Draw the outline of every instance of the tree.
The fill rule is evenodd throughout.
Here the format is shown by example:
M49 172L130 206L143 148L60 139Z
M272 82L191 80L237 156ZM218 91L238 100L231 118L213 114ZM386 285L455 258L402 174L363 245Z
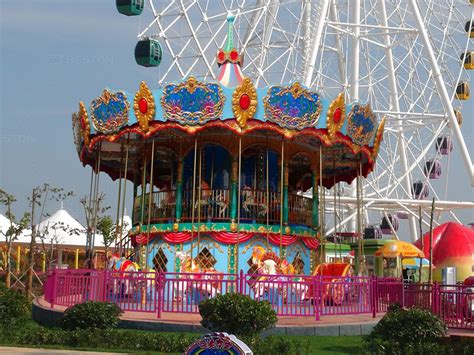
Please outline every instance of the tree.
M102 208L102 205L105 199L105 194L100 192L95 200L88 199L87 196L83 196L80 200L84 210L85 215L87 232L86 255L86 259L91 266L92 264L93 252L94 248L94 244L92 238L96 231L99 216L107 211L111 207L107 206Z
M114 224L112 219L110 216L106 215L107 216L99 217L98 220L96 229L101 233L103 239L103 243L105 247L105 257L107 258L108 254L108 250L110 246L115 239L115 234L116 236L115 230L117 226L115 225Z
M35 250L36 238L39 232L41 238L41 231L37 231L37 224L39 224L42 218L46 216L44 212L47 200L61 202L74 195L72 191L66 192L61 188L53 187L46 183L41 186L33 187L31 198L28 198L31 209L31 231L32 231L30 243L30 251L28 261L26 289L26 293L29 297L32 289L33 271L35 256ZM36 209L37 207L41 207L41 211L38 217L38 223L35 223ZM45 246L43 241L43 248ZM44 248L42 252L45 252Z
M9 288L11 284L11 250L12 242L18 239L22 232L27 226L30 220L30 213L25 212L22 217L18 222L15 216L12 212L12 206L16 199L13 195L9 194L4 190L0 188L0 204L7 207L6 216L10 223L10 225L6 231L1 230L1 233L5 238L7 248L6 255L6 270L5 285Z

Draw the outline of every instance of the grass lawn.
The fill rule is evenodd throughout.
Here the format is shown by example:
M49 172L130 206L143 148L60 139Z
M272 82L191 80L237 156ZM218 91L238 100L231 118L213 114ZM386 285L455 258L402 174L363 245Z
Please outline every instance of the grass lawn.
M343 336L339 337L331 336L287 336L285 337L291 340L296 340L302 343L300 354L319 354L323 355L336 354L359 354L363 352L361 345L362 336ZM79 347L51 346L44 345L42 346L32 346L22 345L18 347L40 348L49 349L57 349L83 351L108 352L133 353L136 354L165 354L161 352L153 352L149 351L137 352L132 349L109 349L101 348ZM0 344L7 346L15 346L15 344ZM181 354L179 353L165 353L168 354Z
M299 354L358 354L363 353L361 336L272 336L275 338L283 338L290 341L293 345L292 353ZM56 349L66 349L82 351L111 352L115 352L141 354L164 354L160 352L144 351L137 351L132 348L128 349L114 349L103 347L93 348L95 347L77 347L57 345L34 345L22 344L20 345L0 340L0 345L37 348ZM42 327L32 320L28 320L22 327L25 332L32 333L41 329ZM147 333L148 334L157 332L128 329L130 330L121 330L129 334ZM177 334L191 334L189 333L174 333ZM180 354L178 353L167 353L170 354Z
M363 353L362 344L362 336L287 336L285 337L291 340L296 340L302 344L302 354L353 354L358 354Z

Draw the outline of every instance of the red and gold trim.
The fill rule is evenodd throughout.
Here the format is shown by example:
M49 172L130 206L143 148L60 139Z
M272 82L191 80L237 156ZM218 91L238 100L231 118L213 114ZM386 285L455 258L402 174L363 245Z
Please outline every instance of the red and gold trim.
M381 122L380 123L376 133L373 150L373 159L375 159L378 154L381 142L382 142L383 138L384 127L386 118L384 117L383 117Z
M135 94L134 101L134 110L139 126L144 133L148 133L149 129L149 123L154 119L155 113L155 101L153 95L145 82L141 82L139 91Z
M81 126L81 131L83 138L85 146L88 146L90 142L90 121L88 115L87 109L82 101L80 101L79 104L79 115Z
M257 108L257 93L255 88L253 84L249 78L245 78L242 82L235 90L232 97L232 108L234 116L237 122L241 128L245 128L247 123L247 119L252 119L256 112Z
M345 110L345 103L344 94L345 93L341 92L336 99L332 101L329 107L327 115L327 126L329 139L332 140L335 138L337 132L339 132L343 125L346 117Z

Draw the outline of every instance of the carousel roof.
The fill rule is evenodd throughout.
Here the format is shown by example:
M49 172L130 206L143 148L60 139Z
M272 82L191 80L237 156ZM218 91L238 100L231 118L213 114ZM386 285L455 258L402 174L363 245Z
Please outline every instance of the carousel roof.
M221 136L227 132L265 142L285 140L286 144L301 147L312 153L323 155L323 183L327 188L340 181L350 182L361 172L365 176L372 171L382 138L384 124L379 122L369 104L359 103L346 104L343 91L336 97L323 98L317 88L306 88L297 81L286 84L280 84L257 88L252 80L244 77L241 71L242 57L233 45L233 16L228 19L229 29L226 46L218 51L216 60L220 68L217 82L202 81L192 76L180 81L169 83L162 88L151 90L144 81L136 93L105 89L101 95L93 99L89 107L80 101L79 111L72 116L74 139L82 163L93 166L98 159L97 150L102 152L100 169L115 179L119 177L124 144L128 147L130 160L139 160L142 155L140 145L145 141L150 140L176 148L176 142L182 142L197 134L203 135L208 134ZM127 179L133 180L135 167L131 167Z
M433 259L432 261L435 266L443 263L447 258L458 257L462 257L474 255L474 230L464 225L453 222L448 222L433 229L432 251ZM423 237L423 250L427 258L429 258L429 247L430 233L428 232ZM421 238L415 242L416 247L421 247Z

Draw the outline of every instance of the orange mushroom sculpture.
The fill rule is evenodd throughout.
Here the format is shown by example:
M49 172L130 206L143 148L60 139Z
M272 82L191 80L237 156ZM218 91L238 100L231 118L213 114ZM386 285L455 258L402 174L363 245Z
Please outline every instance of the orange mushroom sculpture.
M454 222L448 222L433 229L432 250L432 262L435 267L433 277L435 281L441 281L442 277L442 269L446 267L456 267L457 281L462 281L468 277L474 275L474 229L468 227ZM414 243L417 247L423 250L426 258L430 257L429 243L430 241L430 233L428 232L423 237L423 248L420 239Z

